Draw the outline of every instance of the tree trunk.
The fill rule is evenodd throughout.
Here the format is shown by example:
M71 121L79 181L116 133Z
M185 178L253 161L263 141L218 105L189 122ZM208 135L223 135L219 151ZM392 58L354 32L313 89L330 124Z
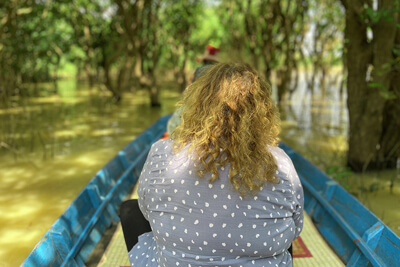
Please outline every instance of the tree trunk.
M150 88L150 94L151 106L154 107L160 107L161 105L161 103L159 101L159 90L155 82L152 82Z
M368 66L373 64L374 70L372 74L373 82L382 84L383 88L391 88L390 70L384 70L384 65L391 62L392 58L392 50L396 31L395 24L382 19L375 25L374 31L374 35L372 43L368 43L366 33L367 27L362 21L358 12L361 5L359 1L348 1L346 13L346 30L345 35L348 40L347 45L347 66L348 72L347 85L348 95L347 104L349 112L349 137L348 164L354 171L364 171L368 169L382 168L392 166L390 162L394 162L399 155L399 148L396 152L384 151L389 143L392 144L391 139L393 135L398 136L398 129L389 125L384 125L393 122L389 117L385 117L385 113L389 113L393 110L386 98L382 97L380 88L368 86L369 81L367 80ZM393 0L391 1L383 1L386 8L391 7Z
M181 66L179 73L180 71L180 81L181 79L180 86L180 91L182 92L186 89L187 85L186 73L185 72L187 60L187 53L185 50L184 55L184 57L182 67Z
M117 88L121 89L119 90L121 91L125 91L129 89L130 83L131 73L130 73L132 70L133 60L131 56L129 55L127 55L124 59L123 63L119 69L118 73L117 84Z
M278 99L278 103L280 103L284 101L289 91L291 78L291 72L287 69L283 69L285 70L278 70L277 73L277 89Z
M102 68L104 69L105 81L105 85L107 89L111 92L115 101L118 102L120 101L122 97L120 92L119 88L116 88L113 84L110 71L111 71L111 66L107 64Z

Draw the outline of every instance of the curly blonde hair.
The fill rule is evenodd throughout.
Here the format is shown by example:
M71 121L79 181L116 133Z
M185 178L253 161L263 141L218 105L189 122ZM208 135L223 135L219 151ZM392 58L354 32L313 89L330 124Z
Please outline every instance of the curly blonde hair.
M277 165L269 147L277 146L280 129L280 121L277 109L271 98L271 87L265 80L261 79L257 72L249 65L236 63L219 63L210 68L206 73L187 88L182 99L178 104L181 108L181 124L176 128L171 137L174 141L175 151L179 151L184 147L188 146L190 151L194 151L199 159L197 173L201 178L208 172L212 173L210 183L219 178L218 166L224 166L230 162L229 179L234 188L243 196L249 193L255 194L267 182L279 183L276 175Z

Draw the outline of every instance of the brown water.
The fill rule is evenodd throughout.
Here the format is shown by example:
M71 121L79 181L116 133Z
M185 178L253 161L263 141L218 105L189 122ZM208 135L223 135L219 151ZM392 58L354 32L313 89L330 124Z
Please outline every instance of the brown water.
M74 81L64 80L59 83L60 96L42 97L22 101L16 98L12 106L6 109L0 109L0 142L4 143L0 150L0 164L1 174L0 197L0 266L18 266L28 255L31 250L53 223L100 168L106 164L118 151L161 116L172 112L179 93L167 89L161 94L163 107L155 109L150 108L146 92L126 93L122 102L117 105L113 104L109 95L105 92L99 93L99 90L89 90L84 86L77 85ZM13 150L4 148L8 144Z
M43 235L99 169L123 147L159 117L171 113L180 94L176 90L164 87L161 94L162 108L150 108L147 92L125 93L122 103L116 105L112 103L108 93L97 89L90 89L71 80L61 80L59 84L59 96L44 96L28 99L15 98L10 106L0 108L0 164L1 174L0 197L0 266L19 266ZM400 186L396 171L380 172L362 176L350 174L340 166L344 164L345 160L347 125L347 112L344 102L334 93L328 96L328 100L320 101L303 98L304 93L300 90L294 95L292 103L281 108L282 116L282 139L317 165L324 170L328 170L346 187L355 194L373 211L379 216L399 235L400 231L400 211L399 207ZM391 179L396 180L392 195L388 184Z
M282 140L336 180L348 191L352 194L396 233L400 237L400 166L395 170L378 171L361 174L355 174L343 167L346 162L348 123L348 113L346 105L345 96L340 97L337 88L338 84L331 84L325 99L321 99L318 91L313 98L305 92L305 86L300 86L294 94L291 100L281 109L282 125Z

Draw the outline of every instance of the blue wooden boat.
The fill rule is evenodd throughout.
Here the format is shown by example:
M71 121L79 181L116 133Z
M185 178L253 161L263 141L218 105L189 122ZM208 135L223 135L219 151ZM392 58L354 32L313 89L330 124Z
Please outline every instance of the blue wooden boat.
M152 144L164 135L169 115L161 118L124 148L100 170L51 227L38 243L21 266L83 266L106 230L114 222L119 220L117 210L124 198L136 183L147 155ZM387 226L357 200L334 181L296 152L282 142L280 146L291 157L304 187L305 199L305 209L324 238L347 266L400 266L400 238L393 233Z

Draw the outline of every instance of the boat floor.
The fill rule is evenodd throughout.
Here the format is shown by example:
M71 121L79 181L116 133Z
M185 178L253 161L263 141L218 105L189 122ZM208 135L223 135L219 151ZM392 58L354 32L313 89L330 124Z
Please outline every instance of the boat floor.
M294 265L296 267L319 267L322 266L336 267L345 266L324 240L316 229L308 215L305 214L304 227L299 239L295 240L293 245ZM117 227L115 232L98 265L98 267L117 266L130 266L128 255L120 223Z

